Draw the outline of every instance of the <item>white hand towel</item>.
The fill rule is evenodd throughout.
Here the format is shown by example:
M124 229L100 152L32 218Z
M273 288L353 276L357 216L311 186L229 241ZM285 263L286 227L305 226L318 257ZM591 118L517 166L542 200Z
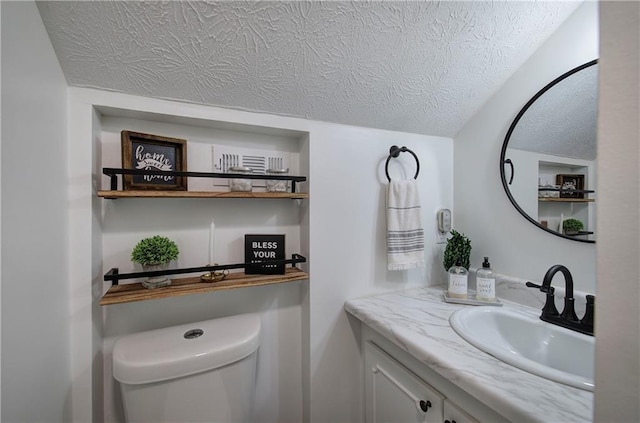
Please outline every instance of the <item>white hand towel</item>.
M424 254L424 233L421 218L421 208L416 180L390 181L388 188L387 199L387 236L388 270L402 270L421 267L425 267Z

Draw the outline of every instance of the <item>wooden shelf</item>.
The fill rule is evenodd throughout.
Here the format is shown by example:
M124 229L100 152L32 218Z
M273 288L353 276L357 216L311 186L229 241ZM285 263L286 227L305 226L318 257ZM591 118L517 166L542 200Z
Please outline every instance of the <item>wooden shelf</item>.
M225 192L203 191L152 191L132 190L128 191L112 190L101 190L96 194L100 197L108 199L129 198L250 198L273 199L304 199L309 198L309 193L270 192Z
M579 231L575 233L568 233L564 232L563 235L570 236L570 237L577 236L593 235L595 233L592 231Z
M541 191L548 192L558 192L583 193L595 193L595 191L593 190L565 190L558 188L551 188L539 187L538 190L540 193Z
M596 201L594 199L578 198L559 198L543 197L539 197L538 200L540 202L557 202L578 203L588 203Z
M115 285L110 288L100 301L101 306L182 296L215 291L283 283L309 279L308 274L295 267L288 267L283 275L247 275L243 273L231 273L223 280L219 282L202 282L199 277L173 279L170 286L148 290L139 283Z

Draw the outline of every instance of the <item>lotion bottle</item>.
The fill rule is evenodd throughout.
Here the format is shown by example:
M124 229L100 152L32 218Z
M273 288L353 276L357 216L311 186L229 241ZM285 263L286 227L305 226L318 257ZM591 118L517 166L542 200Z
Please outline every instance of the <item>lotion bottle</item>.
M456 262L456 265L450 267L448 271L448 293L449 297L454 298L463 299L467 299L468 272L467 269L462 266L459 258Z
M484 257L484 261L482 264L482 268L478 269L476 275L476 299L483 301L496 301L495 288L495 275L490 266L489 259L488 257Z

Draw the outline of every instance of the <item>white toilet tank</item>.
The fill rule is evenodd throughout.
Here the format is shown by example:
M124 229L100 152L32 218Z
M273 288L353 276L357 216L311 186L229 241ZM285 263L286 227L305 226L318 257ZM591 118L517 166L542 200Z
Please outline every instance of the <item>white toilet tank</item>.
M128 423L191 422L250 422L253 399L257 351L259 346L260 318L254 314L246 314L160 329L123 336L116 341L113 351L113 376L120 384L126 419Z

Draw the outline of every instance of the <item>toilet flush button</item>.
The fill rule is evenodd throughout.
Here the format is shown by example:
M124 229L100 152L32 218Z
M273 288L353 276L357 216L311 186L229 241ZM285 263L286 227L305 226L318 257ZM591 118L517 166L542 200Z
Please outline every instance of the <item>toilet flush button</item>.
M186 332L185 331L184 338L187 339L194 339L199 337L203 335L204 333L204 331L200 329L192 329Z

